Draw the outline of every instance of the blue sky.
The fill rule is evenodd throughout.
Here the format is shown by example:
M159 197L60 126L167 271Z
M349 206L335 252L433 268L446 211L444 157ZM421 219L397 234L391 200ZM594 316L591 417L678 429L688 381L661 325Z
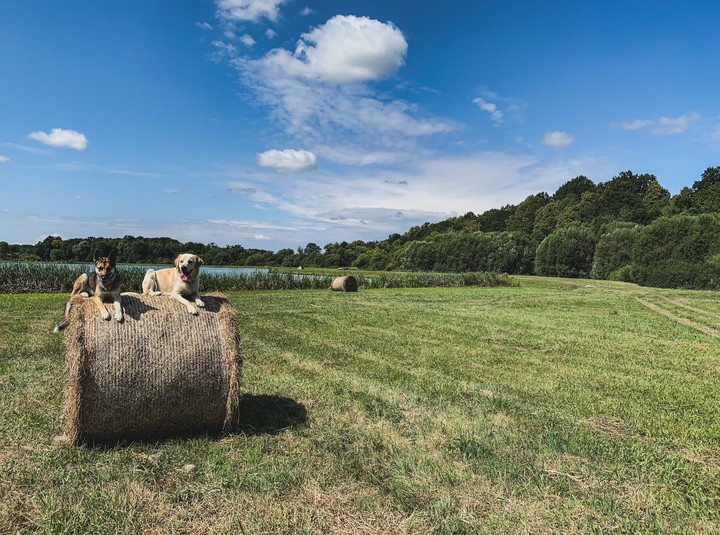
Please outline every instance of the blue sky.
M4 0L0 6L0 241L34 243L50 234L71 237L140 235L272 249L342 241L383 239L417 224L520 202L531 193L549 192L580 174L602 183L625 170L653 174L673 194L698 179L705 168L720 165L720 35L720 1L531 1L498 0L448 1L179 0L71 1Z

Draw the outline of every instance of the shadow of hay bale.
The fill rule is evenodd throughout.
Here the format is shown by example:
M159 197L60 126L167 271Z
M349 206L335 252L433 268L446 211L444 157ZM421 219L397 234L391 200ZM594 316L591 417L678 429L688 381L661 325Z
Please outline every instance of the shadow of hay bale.
M258 435L265 434L274 435L290 429L298 428L307 422L307 411L304 405L290 398L270 395L254 395L246 394L241 396L239 404L239 411L238 424L232 431L252 435Z
M163 435L125 438L121 440L85 440L80 443L84 446L100 450L110 450L138 445L152 445L165 443L178 440L189 440L199 438L207 438L215 440L236 435L256 436L263 435L277 435L287 431L300 428L307 423L307 411L304 405L290 398L272 395L256 395L246 394L241 396L238 408L239 415L236 424L230 429L219 432L212 432L202 431L181 433L170 436Z

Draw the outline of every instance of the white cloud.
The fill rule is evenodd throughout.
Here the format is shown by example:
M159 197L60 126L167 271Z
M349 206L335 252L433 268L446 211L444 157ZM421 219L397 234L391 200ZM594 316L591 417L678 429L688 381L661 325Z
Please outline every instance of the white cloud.
M256 44L256 42L254 38L248 34L245 34L240 37L240 41L247 46L252 46Z
M3 155L0 155L0 163L5 163L10 161L11 160L7 157Z
M430 116L414 103L392 98L389 93L378 94L371 84L394 74L404 63L408 45L401 31L392 24L364 17L350 16L337 16L301 35L295 50L276 48L259 58L225 56L237 70L242 81L268 109L276 124L299 143L309 148L344 146L339 150L327 150L329 160L348 163L352 161L364 163L393 162L410 159L417 154L419 139L457 131L461 125L448 119Z
M684 133L691 125L691 124L700 119L700 115L696 113L688 113L675 118L662 117L658 119L657 124L652 131L654 135L666 135Z
M365 150L360 147L347 146L340 143L333 145L315 145L314 152L323 157L323 159L337 163L348 165L369 165L394 164L405 159L402 155L397 152L384 150ZM413 154L417 155L417 151Z
M299 14L302 16L306 16L311 14L315 12L311 9L312 8L306 7L302 9Z
M211 53L211 60L217 63L227 58L233 58L237 56L237 49L233 44L218 40L214 40L211 44L216 48L215 52Z
M59 128L55 128L49 133L38 131L28 134L28 138L38 141L46 145L57 147L63 147L72 148L76 150L83 150L87 147L88 141L85 135L74 130L67 130Z
M210 24L206 22L199 22L199 21L195 23L195 26L203 30L212 30L213 28L214 27Z
M491 119L496 126L499 126L503 121L503 112L497 108L496 104L487 101L481 97L477 97L472 101L477 105L484 111L490 114Z
M656 123L651 120L644 120L639 119L635 120L622 122L619 126L621 129L628 130L638 130L652 126Z
M317 159L314 153L304 150L285 149L281 151L273 149L262 153L257 154L257 161L260 166L274 169L282 171L303 171L312 170L317 168Z
M361 84L341 85L331 84L306 77L305 64L291 57L286 51L276 50L258 60L237 60L233 63L240 71L244 82L253 89L260 100L271 108L272 116L286 132L306 145L336 145L341 143L355 145L365 152L415 152L418 138L455 131L459 128L458 124L444 118L424 117L419 107L406 101L381 99L375 97L372 89Z
M303 35L292 55L284 50L275 50L275 61L290 74L337 84L360 83L388 77L403 65L408 46L402 32L390 23L384 23L367 17L347 16L338 16L332 18L324 24Z
M271 28L267 28L269 29L266 29L265 34L268 39L270 39L274 38L277 34L277 32Z
M272 21L276 21L279 16L279 6L285 3L285 0L217 0L218 12L218 16L222 19L230 21L241 21L258 22L261 18L266 18Z
M683 133L695 122L702 117L694 111L674 118L670 118L662 116L658 119L638 119L629 121L621 122L618 127L625 130L638 130L648 128L653 135L658 136L677 134Z
M262 203L295 218L299 230L313 228L313 233L307 232L308 241L374 239L395 232L403 232L411 226L428 221L437 221L469 211L478 213L510 203L518 203L529 195L543 191L552 192L561 184L578 175L603 176L611 171L595 160L572 160L543 164L535 156L491 151L469 155L437 158L422 158L400 170L385 169L339 174L321 172L300 176L291 181L276 182L264 181L232 183L230 187L255 188L256 192L249 196L251 200ZM268 188L277 188L272 193Z
M574 143L575 137L565 132L561 131L549 131L544 134L542 141L543 144L553 147L558 148L563 148L569 146Z

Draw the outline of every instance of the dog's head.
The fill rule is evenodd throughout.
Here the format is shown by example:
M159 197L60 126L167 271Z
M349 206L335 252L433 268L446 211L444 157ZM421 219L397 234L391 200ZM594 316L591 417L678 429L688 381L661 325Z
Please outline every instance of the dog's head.
M185 253L179 255L175 260L175 265L181 279L184 282L192 281L198 276L200 268L204 261L198 256L193 254Z
M112 250L108 256L101 256L96 250L93 256L95 265L95 271L104 285L112 281L116 275L117 250Z

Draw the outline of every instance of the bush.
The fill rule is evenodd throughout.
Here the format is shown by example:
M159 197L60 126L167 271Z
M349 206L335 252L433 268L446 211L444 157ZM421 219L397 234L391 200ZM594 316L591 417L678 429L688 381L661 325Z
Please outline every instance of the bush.
M632 259L631 253L638 235L641 227L633 225L631 228L622 228L611 231L601 236L596 246L593 261L591 273L592 278L597 279L607 279L611 273L631 263Z
M633 264L628 264L612 272L607 276L608 280L633 283L638 283L639 275L637 266Z
M635 282L644 286L686 289L707 289L716 290L720 289L720 267L707 263L696 263L679 260L665 260L637 269L634 274L636 278Z
M585 278L589 277L592 265L596 241L594 234L591 230L581 227L567 227L556 230L541 242L536 252L535 265L535 270L538 275L577 278Z
M501 232L491 233L475 232L473 233L449 233L434 235L430 241L417 241L409 243L404 249L400 263L402 269L414 271L455 272L484 271L505 272L515 274L532 273L534 256L534 242L523 232Z

